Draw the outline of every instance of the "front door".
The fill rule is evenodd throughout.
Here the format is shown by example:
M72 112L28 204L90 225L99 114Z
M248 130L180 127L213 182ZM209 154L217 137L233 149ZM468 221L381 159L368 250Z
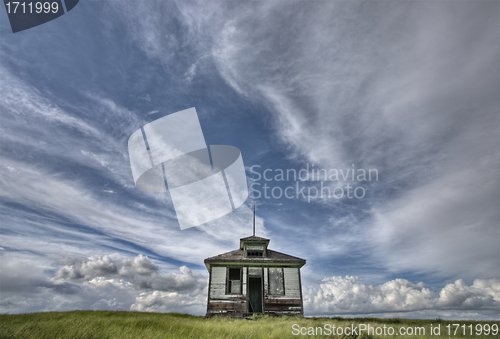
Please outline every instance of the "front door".
M258 278L249 278L249 312L252 313L261 313L263 312L262 301L262 286L261 279L260 277Z

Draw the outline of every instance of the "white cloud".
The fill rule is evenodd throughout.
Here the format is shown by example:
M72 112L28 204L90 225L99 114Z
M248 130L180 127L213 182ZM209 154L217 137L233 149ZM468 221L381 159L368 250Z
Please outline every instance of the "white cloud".
M174 292L166 293L168 292L153 291L155 292L142 292L135 300L134 304L131 305L130 309L131 311L152 312L170 312L181 313L200 314L204 314L206 310L206 298L204 295L200 294L194 297L190 297Z
M129 282L137 288L165 291L186 292L192 293L205 289L207 278L199 273L193 272L185 266L179 268L180 273L174 273L164 274L159 271L159 267L152 261L148 257L140 255L133 258L113 258L107 254L101 257L93 257L83 260L78 260L72 263L59 268L56 272L54 277L55 281L87 281L92 283L99 282L111 282L117 280Z
M344 314L361 314L405 312L413 312L425 310L439 310L486 311L497 310L500 306L500 279L478 279L470 286L466 285L463 280L458 280L454 283L448 284L437 294L425 286L422 282L415 284L403 279L396 279L380 285L369 285L362 282L358 277L349 276L343 277L336 276L322 279L319 286L304 286L304 306L307 313L311 315Z
M42 92L0 67L0 71L6 78L1 83L4 95L0 100L2 108L2 127L6 132L2 136L9 145L9 152L2 152L0 171L1 196L9 202L31 208L22 211L5 209L1 228L13 230L3 237L3 246L20 250L36 249L40 254L53 255L63 252L84 255L89 255L110 247L126 251L137 251L126 243L133 243L159 255L200 265L205 257L230 250L237 246L238 236L247 236L250 230L245 224L251 221L251 211L243 208L209 224L186 232L180 232L175 213L168 194L145 194L137 190L133 184L126 145L128 131L138 128L142 123L136 114L105 97L91 93L85 93L89 107L71 107L72 110L80 110L81 116L67 111L61 107L70 107L59 99L53 104L51 95ZM87 110L92 110L96 115L113 117L113 123L104 126L98 122L92 124L86 120ZM68 219L87 228L84 232L67 225ZM90 175L78 175L72 171L74 167L82 169L82 173L89 171ZM43 153L43 160L32 161L28 159ZM199 243L199 251L193 251L191 247L193 241ZM92 186L93 180L103 183L100 187ZM34 216L38 214L51 214L49 218ZM31 152L22 158L18 156L26 151ZM215 241L206 241L207 233ZM124 193L131 199L122 200ZM30 126L34 121L38 128ZM115 193L104 196L100 193ZM263 227L259 221L258 228Z
M106 256L83 258L59 258L60 264L32 255L18 255L3 252L0 266L2 293L0 300L0 311L13 313L55 310L96 309L127 310L149 312L178 312L199 315L205 314L208 282L208 277L184 267L164 269L145 256L125 257L115 254ZM305 315L327 315L397 317L437 317L457 319L484 318L491 319L500 305L500 279L477 279L470 287L461 280L448 284L438 291L428 288L421 282L415 284L403 279L396 279L380 285L370 285L353 276L323 278L318 284L303 287Z
M471 286L466 285L464 281L460 279L455 282L456 283L446 285L439 293L439 298L437 302L437 307L445 309L455 309L476 310L485 309L498 310L500 306L500 279L476 279Z
M9 166L17 170L13 171L5 167L0 167L0 183L2 187L0 195L9 201L34 206L40 211L56 215L60 218L73 220L86 227L87 233L59 223L55 220L44 218L29 222L17 213L5 213L2 227L12 230L3 239L3 245L20 250L29 250L33 248L46 255L57 254L62 252L89 255L97 250L103 252L103 246L118 248L125 251L135 251L133 248L115 241L122 240L143 247L157 254L175 259L200 265L206 257L231 250L237 247L239 238L249 235L251 231L251 210L243 208L224 217L190 231L180 231L173 212L166 209L157 209L136 210L113 200L103 199L97 193L87 189L83 183L63 178L26 163L8 160ZM168 201L166 196L155 195L149 198L163 199L165 206ZM262 222L258 219L260 234L265 235ZM197 250L193 250L192 245L193 241L198 244ZM207 241L207 234L214 241ZM104 231L107 237L100 236Z
M74 129L81 133L90 137L95 137L100 135L98 129L80 119L73 117L52 102L51 98L52 94L48 93L43 94L34 87L27 84L22 80L14 75L5 68L0 66L0 77L3 79L0 82L0 89L3 94L0 100L0 104L5 111L2 115L2 119L5 123L5 119L8 113L23 119L25 124L31 120L37 120L61 125L67 128ZM32 145L37 143L26 140L27 135L23 133L23 138L15 134L13 130L9 129L9 133L4 134L3 137L10 137L17 141ZM20 127L9 124L8 124L9 127ZM4 125L3 128L8 127Z
M432 272L441 276L460 276L470 281L476 277L491 278L498 277L500 250L498 243L500 236L500 222L498 180L490 180L497 172L494 165L485 164L474 169L458 170L444 177L403 194L400 200L373 211L375 223L370 233L377 250L373 259L384 261L389 270L396 271L410 267L421 272Z
M80 259L72 259L64 258L63 261L73 261L73 263L57 267L53 277L46 275L50 270L43 266L54 262L26 255L33 263L19 260L20 256L9 253L3 253L0 263L0 281L2 288L2 295L0 299L0 308L2 312L18 313L23 312L86 309L157 311L181 311L199 315L204 313L207 293L207 277L195 272L184 266L175 271L166 272L145 256L139 256L132 258L115 255ZM36 262L44 264L36 266Z

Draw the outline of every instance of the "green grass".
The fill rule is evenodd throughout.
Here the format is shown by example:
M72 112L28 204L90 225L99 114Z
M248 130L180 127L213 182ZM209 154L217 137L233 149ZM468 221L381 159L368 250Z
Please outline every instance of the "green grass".
M0 315L0 338L83 338L87 339L124 338L238 338L301 338L305 337L350 339L391 338L500 338L500 336L491 334L481 336L458 333L454 335L448 336L446 326L453 323L468 326L472 324L474 329L476 325L494 324L499 322L458 321L395 319L358 318L354 319L328 318L281 317L255 316L251 320L221 317L206 318L183 314L167 313L169 314L113 311L74 311L72 312L54 312L11 315L7 314ZM322 327L326 324L344 327L358 326L364 324L374 327L392 326L397 333L400 327L425 327L425 335L400 335L396 336L384 335L369 335L365 333L361 335L345 336L322 335L312 336L292 335L292 324L297 324L301 327L311 328ZM441 336L429 335L431 323L433 327L441 324ZM454 329L452 325L452 335Z

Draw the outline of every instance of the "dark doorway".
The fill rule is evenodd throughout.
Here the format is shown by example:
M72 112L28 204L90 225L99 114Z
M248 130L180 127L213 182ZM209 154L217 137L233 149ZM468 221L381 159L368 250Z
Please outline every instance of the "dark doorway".
M262 287L261 278L249 278L249 312L254 313L261 313L263 312L262 301Z

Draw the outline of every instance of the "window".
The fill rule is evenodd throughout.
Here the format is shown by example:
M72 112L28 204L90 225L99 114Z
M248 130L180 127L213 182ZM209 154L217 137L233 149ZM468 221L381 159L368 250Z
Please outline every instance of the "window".
M263 257L263 251L247 251L247 257Z
M227 294L241 294L241 268L228 268L228 273L227 290Z
M269 268L269 294L272 295L284 295L284 288L283 269L281 268Z
M265 245L260 244L254 245L246 245L245 248L245 257L257 258L261 258L265 257Z

